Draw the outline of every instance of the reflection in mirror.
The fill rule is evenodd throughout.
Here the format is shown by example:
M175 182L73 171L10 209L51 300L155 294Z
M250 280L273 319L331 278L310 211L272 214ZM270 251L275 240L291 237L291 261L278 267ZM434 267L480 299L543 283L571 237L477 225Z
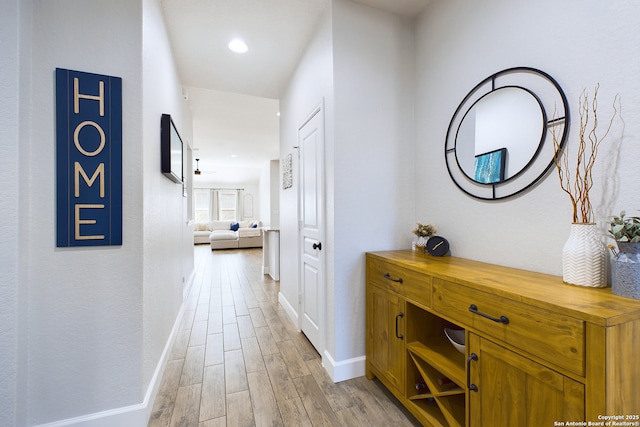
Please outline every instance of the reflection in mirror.
M461 102L450 123L445 144L445 157L449 174L457 186L471 196L488 200L496 200L520 193L541 179L552 165L554 149L548 138L548 126L561 126L562 147L566 138L568 126L568 107L565 95L555 80L542 71L525 67L518 67L498 72L479 83ZM546 111L553 111L553 119L549 121Z
M492 91L480 99L468 112L462 122L456 140L456 157L461 168L468 177L478 182L487 183L499 182L517 174L534 158L539 148L545 125L542 109L537 99L530 93L522 88L506 87ZM481 178L475 179L479 172L484 174L491 173L493 177L490 181ZM495 165L493 171L485 168L490 165ZM492 155L479 157L503 149ZM484 166L484 170L476 170L480 166ZM496 181L496 176L503 177ZM490 163L486 163L490 159L494 160ZM495 167L505 168L500 170ZM500 162L496 162L500 156Z

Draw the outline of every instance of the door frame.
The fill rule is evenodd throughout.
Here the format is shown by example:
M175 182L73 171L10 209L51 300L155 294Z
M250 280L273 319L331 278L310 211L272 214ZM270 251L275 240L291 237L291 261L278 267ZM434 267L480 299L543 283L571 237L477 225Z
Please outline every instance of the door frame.
M326 142L324 97L319 104L310 112L298 127L297 132L298 145L297 149L298 161L297 176L299 184L298 189L298 205L297 209L298 225L298 247L297 251L298 261L298 299L297 303L298 317L298 329L302 331L303 313L303 276L304 240L303 229L304 225L303 212L304 189L302 173L301 148L300 132L314 117L319 116L322 127L322 148L319 160L320 164L318 169L320 173L319 181L321 186L320 195L321 204L320 209L321 213L318 226L320 240L324 247L319 253L319 261L322 279L319 306L319 317L318 321L319 333L319 349L316 349L324 361L324 354L326 347L326 265L326 228L325 177L325 150Z

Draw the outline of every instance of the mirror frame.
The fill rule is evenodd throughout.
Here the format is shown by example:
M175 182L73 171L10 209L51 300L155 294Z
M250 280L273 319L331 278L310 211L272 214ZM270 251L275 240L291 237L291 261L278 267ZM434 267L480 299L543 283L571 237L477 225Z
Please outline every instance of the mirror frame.
M518 195L539 183L554 165L555 148L549 131L551 127L562 127L552 131L559 135L561 130L560 147L561 151L566 143L570 122L568 102L566 96L556 80L543 71L529 67L515 67L500 71L484 79L467 94L454 113L448 128L445 143L445 160L450 177L457 187L470 196L483 200L499 200ZM468 113L479 101L494 91L510 87L521 89L533 96L540 106L542 115L540 142L533 156L523 168L513 175L498 182L484 183L477 182L462 169L458 160L456 149L460 127ZM547 111L552 111L551 119Z

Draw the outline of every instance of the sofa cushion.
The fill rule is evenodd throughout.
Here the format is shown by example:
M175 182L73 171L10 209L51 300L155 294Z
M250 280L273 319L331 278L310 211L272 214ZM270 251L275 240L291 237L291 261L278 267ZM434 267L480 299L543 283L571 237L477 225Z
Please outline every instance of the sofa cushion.
M229 230L230 228L230 224L234 221L224 220L214 220L216 221L211 221L209 224L210 230Z
M257 237L261 235L261 230L256 228L241 228L238 230L239 236L240 238L249 237Z
M196 223L196 226L194 231L207 231L208 229L208 223L204 222L198 222L200 223Z
M210 237L210 241L225 240L237 240L238 238L238 233L234 231L228 230L215 230L211 233Z

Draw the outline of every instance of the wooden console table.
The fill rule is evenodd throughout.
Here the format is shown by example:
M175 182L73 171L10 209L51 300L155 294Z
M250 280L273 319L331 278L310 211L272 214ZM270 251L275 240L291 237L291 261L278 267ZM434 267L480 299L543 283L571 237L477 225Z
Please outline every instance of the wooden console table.
M426 426L528 426L533 427L563 425L568 421L589 422L604 421L603 416L623 416L617 421L638 422L640 413L640 301L613 295L610 289L585 288L564 284L560 277L499 266L452 257L439 258L410 251L390 251L366 254L367 291L366 330L366 374L369 379L376 377ZM465 329L466 349L463 355L449 343L443 331L445 327Z

